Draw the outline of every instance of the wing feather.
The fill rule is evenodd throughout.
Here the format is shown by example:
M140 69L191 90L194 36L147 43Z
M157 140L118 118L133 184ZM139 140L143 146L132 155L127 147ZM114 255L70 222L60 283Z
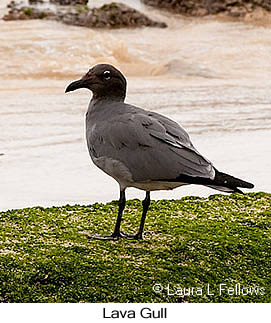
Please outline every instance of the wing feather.
M192 176L198 176L213 179L215 172L213 166L210 161L203 157L194 147L186 131L177 123L159 114L143 110L123 103L124 107L119 114L111 114L107 121L96 123L96 127L92 127L91 131L88 131L87 136L89 147L94 150L97 157L106 157L118 160L124 164L130 171L135 181L144 181L160 179L172 179L176 178L181 174Z

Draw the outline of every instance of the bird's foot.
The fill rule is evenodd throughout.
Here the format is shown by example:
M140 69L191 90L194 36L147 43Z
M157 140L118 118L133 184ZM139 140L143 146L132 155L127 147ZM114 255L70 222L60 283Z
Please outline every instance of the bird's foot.
M110 240L117 241L120 237L120 235L113 235L115 234L108 235L92 234L87 234L87 235L89 239L100 240Z
M121 232L120 233L120 237L125 239L134 240L142 240L143 238L141 233L133 234L129 234Z
M121 232L118 234L114 234L114 233L110 235L91 234L87 234L87 236L89 239L100 240L109 240L116 241L120 239L118 238L122 238L130 240L139 240L143 239L143 238L141 233L133 234L129 234Z

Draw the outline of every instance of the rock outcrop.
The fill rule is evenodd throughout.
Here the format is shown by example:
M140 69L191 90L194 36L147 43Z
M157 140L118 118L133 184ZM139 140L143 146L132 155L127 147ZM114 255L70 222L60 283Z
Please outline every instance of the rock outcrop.
M50 19L50 18L54 19L55 15L52 11L48 9L44 9L42 10L35 7L23 6L22 5L15 2L16 1L11 1L8 5L7 7L10 8L9 12L2 18L7 21L14 20L19 20L40 19ZM37 1L35 0L29 0L29 2L34 3L33 1ZM38 0L35 4L40 3L42 3Z
M135 27L145 26L152 27L157 27L164 28L168 26L164 23L155 21L149 18L145 15L138 11L121 3L111 3L103 6L99 8L94 8L90 10L84 10L79 13L72 13L63 16L63 22L69 24L83 26L93 28L112 28Z
M8 13L2 18L5 20L15 20L38 19L47 19L60 21L66 24L86 27L91 28L106 28L141 27L143 26L164 28L168 26L164 22L155 21L151 19L137 10L129 7L121 3L111 3L98 8L89 9L86 5L80 6L75 6L76 2L85 3L85 0L49 0L52 2L56 2L61 5L70 3L71 5L65 8L57 9L53 11L49 9L43 9L33 6L21 6L12 1L8 6L10 9ZM31 1L42 1L40 0L28 0Z
M257 9L261 8L267 11L271 11L271 0L141 0L143 3L159 8L167 9L173 12L190 16L199 16L214 15L222 13L234 17L243 17Z

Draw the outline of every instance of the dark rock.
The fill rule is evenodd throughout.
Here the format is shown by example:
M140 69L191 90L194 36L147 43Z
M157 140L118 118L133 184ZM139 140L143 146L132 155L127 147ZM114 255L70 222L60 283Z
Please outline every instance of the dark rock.
M50 0L51 3L61 5L87 5L88 1L89 0Z
M57 9L56 13L48 9L45 10L33 7L18 7L13 3L8 14L3 17L4 20L14 20L37 19L47 19L60 21L66 24L94 28L111 28L134 27L148 26L164 28L168 26L165 23L152 20L145 15L134 9L120 3L113 3L97 8L90 9L86 6L76 7L75 6L64 9ZM59 0L63 2L67 0Z
M16 7L16 2L14 1L10 1L12 2L8 3L7 8L12 8Z
M194 16L198 16L213 15L223 13L233 17L244 17L248 13L250 13L259 8L271 11L271 0L140 0L145 4L163 9L166 9L173 12L185 15Z
M22 7L18 8L16 7L12 7L8 13L3 18L3 20L7 21L14 20L20 20L39 19L49 19L50 17L54 17L54 13L50 10L49 9L41 10L38 9L33 7Z
M157 27L164 28L168 26L164 23L155 21L149 18L145 15L140 12L121 3L112 3L107 5L103 5L101 8L94 8L88 12L85 18L84 24L88 27L107 28L135 27L144 26Z
M29 4L32 5L41 4L45 2L42 0L28 0Z

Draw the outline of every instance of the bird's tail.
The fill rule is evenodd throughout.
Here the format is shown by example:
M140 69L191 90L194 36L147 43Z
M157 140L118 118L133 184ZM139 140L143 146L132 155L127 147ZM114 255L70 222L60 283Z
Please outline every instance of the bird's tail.
M213 179L201 177L197 177L182 174L177 177L174 179L157 179L156 181L179 182L190 184L197 184L207 186L214 189L224 192L230 193L235 192L243 193L239 188L239 187L244 188L252 188L255 186L254 185L250 183L227 174L220 172L216 169L215 170L215 178Z
M208 186L215 189L225 192L231 193L232 192L237 192L242 193L242 191L238 188L253 188L254 186L253 184L240 179L216 170L216 172L214 180L214 185L206 185Z

